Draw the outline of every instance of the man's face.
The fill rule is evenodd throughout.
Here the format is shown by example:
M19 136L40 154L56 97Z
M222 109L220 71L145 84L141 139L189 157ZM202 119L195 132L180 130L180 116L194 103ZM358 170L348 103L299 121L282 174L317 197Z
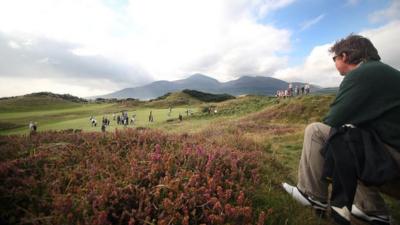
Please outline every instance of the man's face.
M347 74L350 70L349 66L346 62L345 64L346 56L346 55L347 54L343 53L340 55L335 55L333 58L336 68L340 74L341 75L343 76Z

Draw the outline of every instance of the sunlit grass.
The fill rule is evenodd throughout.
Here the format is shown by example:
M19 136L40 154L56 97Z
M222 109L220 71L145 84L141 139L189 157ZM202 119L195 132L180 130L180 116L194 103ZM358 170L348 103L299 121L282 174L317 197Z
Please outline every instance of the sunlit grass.
M84 131L101 131L101 124L103 116L111 120L111 125L106 129L109 131L113 131L116 129L123 129L125 126L117 125L117 120L114 120L113 116L121 115L121 111L126 109L130 118L134 115L136 115L135 123L127 126L130 127L156 127L160 124L165 123L169 120L176 124L180 113L186 120L189 117L186 112L189 109L194 113L196 113L198 109L196 108L173 108L169 115L169 109L159 109L145 108L129 109L109 104L94 104L89 106L85 105L79 108L55 110L49 111L21 112L13 114L8 113L0 114L0 121L14 122L25 126L15 129L0 131L0 134L25 134L29 133L28 125L30 120L38 123L38 131L53 130L80 129ZM90 122L90 116L94 116L97 121L97 126L92 126ZM149 112L152 111L154 122L149 122Z

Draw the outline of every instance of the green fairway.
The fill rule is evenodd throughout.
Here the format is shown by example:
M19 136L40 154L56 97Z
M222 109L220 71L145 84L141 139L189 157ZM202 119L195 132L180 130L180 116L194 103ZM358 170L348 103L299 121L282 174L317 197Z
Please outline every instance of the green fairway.
M89 115L96 111L100 112L107 111L112 109L113 104L82 104L78 107L63 109L49 109L46 107L44 107L40 110L37 109L33 111L17 112L0 112L0 134L8 134L23 133L28 132L28 125L30 121L37 122L39 127L46 125L52 124L84 117Z
M169 109L147 109L129 110L128 114L130 118L134 115L136 115L136 119L134 124L130 124L125 127L154 127L169 120L178 120L179 112L186 118L186 108L174 108L171 113L171 116L168 116ZM106 128L108 131L112 131L117 128L120 129L124 128L125 126L117 124L117 120L113 120L113 116L112 112L107 114L94 114L94 116L97 121L97 127L91 126L89 119L89 117L68 120L57 123L48 124L41 126L41 130L52 130L75 129L81 129L85 131L101 131L101 121L104 116L111 120L110 126ZM154 121L149 123L148 117L151 110L153 115ZM116 117L121 113L115 113ZM193 111L197 109L192 109Z
M0 134L4 135L9 134L28 134L29 132L28 125L30 120L38 123L38 131L53 130L80 129L84 131L101 131L101 123L103 116L107 117L111 122L107 130L112 131L118 128L124 128L124 125L117 125L117 121L113 119L113 114L115 114L115 118L120 115L122 110L127 110L129 117L136 114L136 119L134 124L129 124L128 127L156 127L162 123L169 121L178 121L179 112L184 118L188 117L186 110L189 109L194 113L199 110L196 108L173 108L169 116L169 108L163 109L143 108L133 109L114 104L89 104L78 107L66 109L49 110L26 112L0 113ZM90 116L94 116L97 121L97 126L92 126L90 122ZM149 114L151 110L155 121L149 123Z

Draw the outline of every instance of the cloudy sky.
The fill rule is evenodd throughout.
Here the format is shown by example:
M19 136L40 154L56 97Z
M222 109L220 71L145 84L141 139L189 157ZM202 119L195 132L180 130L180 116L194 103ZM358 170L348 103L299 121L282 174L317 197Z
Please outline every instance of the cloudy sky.
M40 91L49 91L57 93L68 93L82 97L104 94L125 88L143 85L156 80L175 80L185 78L195 73L202 73L221 81L232 80L244 75L272 76L283 80L308 82L326 87L338 85L342 79L335 70L328 49L335 41L352 33L366 35L376 46L384 62L400 70L400 0L117 0L0 0L0 97L18 95Z

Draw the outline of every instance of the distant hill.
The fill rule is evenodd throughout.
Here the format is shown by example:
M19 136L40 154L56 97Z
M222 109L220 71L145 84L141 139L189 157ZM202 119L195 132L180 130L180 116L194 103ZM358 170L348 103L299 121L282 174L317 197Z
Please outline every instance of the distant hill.
M235 98L236 97L226 94L212 94L198 91L194 90L185 89L185 90L178 92L170 92L164 95L148 101L145 105L153 107L173 107L183 105L193 105L202 103L207 102L219 102Z
M236 95L250 94L265 95L275 95L277 90L285 89L288 87L288 83L284 81L275 78L258 76L254 77L248 76L244 76L239 79L227 82L222 84L222 88L225 93Z
M274 95L277 90L282 90L287 88L289 83L272 77L256 76L244 76L236 80L225 82L220 82L217 80L202 74L195 74L185 79L173 81L158 81L139 87L122 89L122 90L105 95L99 96L95 96L94 98L98 97L105 98L119 98L117 99L126 98L149 99L156 98L170 92L174 92L181 91L185 89L188 89L215 94L229 94L234 96L247 94L266 95ZM311 92L320 89L320 87L311 85ZM304 83L294 83L300 85Z
M227 94L213 94L192 90L186 89L182 91L182 92L187 94L201 101L206 102L220 102L232 99L236 98L235 97L231 95Z
M33 93L25 95L25 97L49 97L58 99L62 99L68 101L79 103L83 103L88 102L87 100L83 98L79 98L79 97L68 94L58 94L50 92L36 92L38 93Z
M174 107L184 105L193 105L200 104L203 102L193 97L188 94L181 92L169 92L164 95L154 99L152 99L144 103L145 106L152 107L166 108L170 107Z
M67 94L56 94L49 92L37 92L39 93L34 93L21 96L9 97L4 98L0 98L0 112L12 112L33 111L44 110L61 109L75 107L79 106L83 103L87 102L87 100L74 96Z

